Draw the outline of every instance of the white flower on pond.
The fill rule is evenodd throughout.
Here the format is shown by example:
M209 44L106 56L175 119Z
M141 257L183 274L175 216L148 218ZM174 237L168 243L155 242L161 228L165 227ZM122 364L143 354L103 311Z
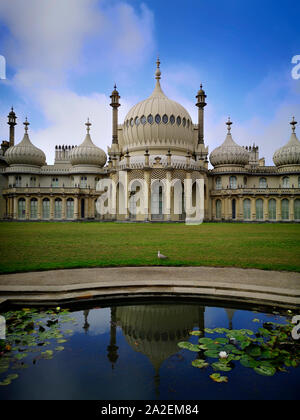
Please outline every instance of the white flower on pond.
M227 352L226 351L222 351L219 353L219 357L222 359L226 359L228 356Z

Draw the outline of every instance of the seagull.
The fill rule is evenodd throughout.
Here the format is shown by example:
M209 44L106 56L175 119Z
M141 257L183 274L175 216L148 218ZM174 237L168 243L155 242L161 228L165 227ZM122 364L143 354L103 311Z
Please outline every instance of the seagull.
M161 259L167 259L168 257L160 253L160 251L158 251L158 258Z

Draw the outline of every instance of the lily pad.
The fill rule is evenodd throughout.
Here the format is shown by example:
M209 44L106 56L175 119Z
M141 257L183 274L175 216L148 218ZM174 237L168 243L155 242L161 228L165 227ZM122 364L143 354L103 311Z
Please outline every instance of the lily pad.
M276 368L275 368L271 366L264 365L260 365L254 368L255 372L261 375L266 376L273 376L276 372Z
M186 349L192 351L198 352L200 349L201 348L197 345L193 344L189 342L179 342L178 345L180 348Z
M193 361L192 360L192 365L195 367L200 368L204 368L210 365L208 364L210 363L205 362L205 360L201 359L197 359Z
M212 366L215 370L226 371L231 371L232 369L227 363L223 362L216 362L212 364Z
M218 373L214 373L209 377L214 381L220 383L224 382L228 382L228 378L226 376L222 376Z

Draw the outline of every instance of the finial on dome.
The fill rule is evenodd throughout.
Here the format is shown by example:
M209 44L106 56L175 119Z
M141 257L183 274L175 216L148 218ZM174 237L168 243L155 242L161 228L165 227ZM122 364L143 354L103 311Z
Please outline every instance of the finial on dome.
M87 127L87 132L89 135L90 127L92 125L89 120L89 118L87 118L87 122L85 124Z
M25 134L29 133L28 132L28 127L30 124L27 119L27 116L25 119L25 122L23 123L25 127Z
M157 62L156 60L157 68L155 74L155 76L156 80L160 80L161 79L160 62L159 57L157 57Z
M295 121L295 117L293 115L292 120L290 123L292 127L292 132L295 133L295 128L297 127L295 127L297 123L297 121Z
M232 123L233 124L230 119L230 117L228 117L228 121L226 123L228 131L228 134L230 134L231 128Z

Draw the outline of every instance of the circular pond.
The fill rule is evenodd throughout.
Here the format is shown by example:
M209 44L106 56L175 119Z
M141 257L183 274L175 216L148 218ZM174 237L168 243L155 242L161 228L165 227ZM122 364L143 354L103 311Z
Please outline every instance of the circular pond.
M0 340L0 399L31 399L156 400L251 399L295 399L299 398L300 368L300 340L294 340L291 333L293 327L291 311L278 312L259 308L219 307L196 300L192 301L168 300L121 302L103 306L99 303L89 307L26 308L16 307L3 309L1 314L6 320L6 340Z

